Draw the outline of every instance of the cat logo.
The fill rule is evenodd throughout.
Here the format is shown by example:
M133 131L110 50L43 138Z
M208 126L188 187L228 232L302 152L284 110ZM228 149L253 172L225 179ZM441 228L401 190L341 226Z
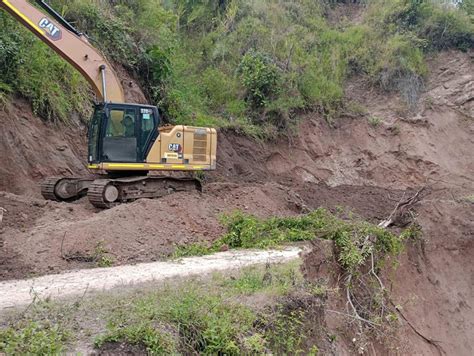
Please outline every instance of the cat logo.
M42 18L39 23L39 27L46 30L46 35L54 41L61 40L62 36L62 34L61 29L56 26L53 22L46 18Z

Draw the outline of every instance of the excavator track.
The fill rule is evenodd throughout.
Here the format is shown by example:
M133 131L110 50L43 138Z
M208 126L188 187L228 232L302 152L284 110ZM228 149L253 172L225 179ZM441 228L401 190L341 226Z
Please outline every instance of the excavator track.
M43 181L40 185L41 191L42 196L47 200L58 201L70 201L78 199L86 194L88 188L93 179L91 178L65 177L49 177Z
M112 179L98 179L91 183L88 190L87 196L92 205L98 208L109 208L118 204L132 201L142 198L148 198L150 199L162 197L176 192L185 191L202 191L201 183L197 179L191 178L177 178L162 176L147 176L143 177L135 177Z
M57 201L61 201L59 200L55 193L55 187L59 180L63 178L60 177L49 177L43 181L40 185L41 191L42 196L47 200Z

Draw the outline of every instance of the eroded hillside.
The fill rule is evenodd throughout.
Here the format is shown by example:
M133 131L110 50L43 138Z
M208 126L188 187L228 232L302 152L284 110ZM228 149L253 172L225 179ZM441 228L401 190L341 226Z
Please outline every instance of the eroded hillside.
M308 21L300 30L310 51L292 60L292 53L307 47L296 40L276 49L262 37L259 47L272 58L250 51L246 62L238 56L231 63L215 59L245 52L255 44L255 33L248 33L252 25L265 35L267 28L287 23L308 4L295 6L269 3L257 7L254 3L244 8L248 23L216 8L219 26L214 27L187 9L182 18L176 19L175 8L155 10L168 21L153 30L167 36L157 39L151 30L142 33L122 25L134 11L143 16L143 7L116 13L111 29L144 45L112 56L130 101L143 102L150 99L163 104L167 120L175 113L179 123L187 117L197 118L196 124L219 124L218 170L204 175L204 193L176 193L157 200L140 200L106 210L97 210L84 198L69 204L42 200L37 183L47 176L86 175L86 131L83 117L71 108L68 123L46 117L31 103L38 99L14 79L25 80L29 72L17 72L16 63L8 73L10 100L0 99L0 156L4 159L0 171L0 207L5 209L0 226L0 279L5 280L55 273L80 268L97 268L97 255L109 264L122 265L166 259L185 245L209 246L226 232L221 217L236 210L262 218L299 216L322 207L345 218L364 219L376 224L387 219L401 201L419 192L418 200L390 230L397 234L409 223L420 227L422 236L408 241L395 265L378 266L392 314L384 315L395 328L366 334L352 314L347 318L348 300L344 290L348 272L341 270L334 244L315 239L311 252L303 256L305 279L312 283L328 282L324 296L307 305L309 336L323 354L424 354L471 355L474 351L474 262L474 64L470 33L462 27L468 17L456 18L446 35L436 37L439 23L452 12L415 13L424 21L409 23L412 8L397 9L398 1L381 17L354 4L311 9L311 14L322 23ZM267 94L261 102L252 101L241 76L231 77L238 66L250 71L256 62L267 65L270 72L286 80L277 91L256 88ZM65 11L71 19L79 22L83 5L89 11L81 24L94 33L104 24L92 16L98 8L78 2ZM153 77L153 70L139 62L146 53L161 64L169 64L170 78ZM162 53L156 49L166 38L183 46L179 50ZM384 33L393 16L396 30L408 26L410 33ZM278 32L278 43L295 34L292 26ZM103 43L105 53L123 40L120 36ZM310 61L315 52L324 63L320 68ZM307 82L290 82L293 75L301 75ZM201 56L196 66L190 54L199 52ZM41 48L35 48L39 58L48 58ZM85 92L80 90L78 100L89 100ZM431 48L415 47L422 41L430 43ZM231 42L244 32L245 42ZM27 49L30 38L17 42ZM320 43L314 32L329 39ZM305 304L296 297L290 301L296 305ZM153 89L142 81L152 78ZM50 113L59 109L45 103ZM338 67L330 76L326 70ZM202 13L210 11L204 3ZM369 37L372 30L382 31Z

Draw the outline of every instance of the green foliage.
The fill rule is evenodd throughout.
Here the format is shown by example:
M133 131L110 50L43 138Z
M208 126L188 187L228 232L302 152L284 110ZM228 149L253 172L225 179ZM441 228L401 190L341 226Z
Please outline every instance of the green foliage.
M192 243L190 244L177 246L172 256L174 258L179 258L193 256L201 256L206 255L210 253L210 249L206 246L200 243Z
M466 202L474 203L474 194L472 195L470 195L463 198L463 200L468 201Z
M7 355L29 354L32 355L45 355L60 354L63 350L65 342L68 338L69 334L56 325L52 325L47 323L41 323L33 321L27 321L5 329L0 329L0 353Z
M8 30L0 32L0 68L2 75L0 82L0 100L4 105L8 98L7 94L18 92L24 97L31 101L34 113L46 119L68 122L72 114L78 112L84 117L88 116L90 111L89 96L89 91L84 79L68 64L46 46L25 30L5 13L1 11L0 16L1 27Z
M278 355L317 355L317 347L311 347L309 351L304 349L304 343L308 336L303 332L306 315L309 312L303 308L298 308L287 310L288 306L281 304L276 306L276 310L267 322L271 325L266 331L266 337L271 348Z
M250 309L241 305L225 303L221 296L203 291L192 284L187 287L182 287L177 290L169 290L161 295L158 300L153 296L144 298L136 302L128 313L120 313L113 318L107 326L108 332L97 340L96 344L99 348L105 341L118 341L142 344L147 347L148 352L155 354L166 352L176 353L177 346L186 353L217 354L224 354L235 355L239 353L239 336L246 333L250 329L255 316ZM179 345L174 345L163 336L163 332L158 325L168 324L168 329L178 334L174 337L179 341Z
M111 257L107 256L108 251L106 249L103 244L103 241L99 241L96 245L93 255L91 256L91 260L96 262L97 266L100 267L110 267L112 266L114 261Z
M127 20L131 20L132 15L124 6L118 5L115 10L119 16L112 15L110 7L104 2L99 3L95 1L87 0L66 1L54 0L50 4L67 19L71 19L78 30L87 34L93 46L97 46L110 56L111 59L125 65L132 66L136 64L136 44L131 35L131 29L128 25Z
M194 254L203 255L219 251L224 246L231 248L265 248L278 246L288 242L307 241L312 240L317 237L334 241L338 251L338 260L342 268L349 272L354 273L365 264L369 256L373 253L383 256L388 255L397 255L402 249L403 241L408 238L414 238L421 233L412 225L398 236L385 229L364 221L354 220L347 221L339 218L324 209L320 208L308 214L294 217L274 217L262 220L252 215L245 214L239 211L222 217L222 223L227 227L227 233L221 238L217 240L210 246L198 243L177 248L174 257L190 256ZM367 240L374 241L373 245L363 243Z
M0 108L4 108L4 106L8 103L9 97L13 90L10 85L0 82Z
M284 295L288 293L297 286L305 284L301 275L298 271L299 263L292 262L284 265L266 266L264 270L253 267L243 268L240 272L238 276L231 279L227 279L221 284L224 288L229 289L230 293L241 295L251 295L260 292L264 292L273 293L277 295Z
M271 62L270 58L258 52L250 51L244 55L238 68L238 71L241 76L243 84L247 91L246 98L252 108L255 109L265 107L268 101L272 99L278 93L279 75L277 67L273 64Z
M377 28L382 28L390 33L394 33L402 29L405 33L415 36L424 41L424 46L429 49L434 49L457 48L463 50L474 47L474 25L467 15L456 8L451 4L433 0L422 1L408 0L398 0L394 1L384 0L376 0L374 5L371 10L372 20L377 24Z
M225 1L155 0L121 1L72 0L52 0L51 4L80 30L88 34L93 45L99 47L114 63L123 66L140 81L150 102L159 105L167 122L174 123L198 124L227 128L259 138L271 138L292 127L300 110L318 110L328 119L334 119L344 107L344 86L347 79L354 74L365 76L375 85L400 93L411 108L416 104L427 70L424 57L427 52L451 48L466 50L473 47L474 25L472 19L472 0L464 0L459 8L433 0L374 0L367 3L367 13L362 23L339 25L330 24L325 17L328 1L319 2L302 0L280 1L231 0ZM2 71L2 83L31 100L35 112L46 118L67 119L74 110L86 115L88 87L74 71L53 53L2 13L0 20L5 31L0 34L0 67ZM7 100L6 90L1 92L0 102Z
M376 116L372 116L368 118L368 122L372 127L376 127L379 126L382 121L382 119L380 117Z
M277 217L273 217L269 219L263 220L251 215L245 214L239 211L227 216L223 216L222 221L227 229L227 233L219 240L214 244L225 244L232 248L264 248L278 245L287 242L305 241L313 239L336 221L334 217L324 209L319 209L307 215L281 218Z
M353 272L363 265L372 251L362 243L367 238L375 242L374 247L376 252L382 254L396 254L400 252L405 234L398 237L387 230L363 221L345 221L338 218L323 209L318 209L308 214L296 217L278 218L272 218L265 220L261 220L253 216L243 214L239 212L224 218L224 223L227 227L228 231L224 237L216 242L215 246L225 244L233 248L245 248L274 246L285 242L311 240L317 237L333 240L339 249L338 258L341 265L344 269Z
M474 0L461 0L460 3L459 7L463 10L469 15L471 16L471 21L473 20L472 16L474 16Z

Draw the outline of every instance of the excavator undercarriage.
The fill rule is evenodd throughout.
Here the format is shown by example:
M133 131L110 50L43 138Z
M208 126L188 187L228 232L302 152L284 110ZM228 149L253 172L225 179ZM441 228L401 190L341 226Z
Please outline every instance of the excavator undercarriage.
M59 201L72 201L87 195L91 204L98 208L110 208L118 204L129 202L142 198L159 198L172 193L184 191L202 191L202 187L200 181L194 178L180 178L165 176L135 176L111 179L103 178L99 179L66 177L68 178L54 177L47 178L41 185L41 192L44 198L48 200Z

